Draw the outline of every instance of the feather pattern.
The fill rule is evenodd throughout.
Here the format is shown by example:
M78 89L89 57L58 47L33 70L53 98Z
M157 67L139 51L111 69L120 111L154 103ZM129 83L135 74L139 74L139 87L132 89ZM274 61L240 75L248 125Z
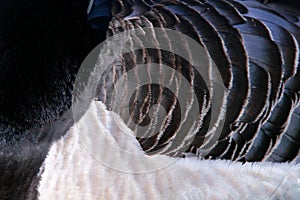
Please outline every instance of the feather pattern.
M299 91L300 87L299 70L299 48L300 40L299 15L276 4L263 4L257 1L211 0L191 0L133 1L117 0L113 6L113 17L109 27L108 36L112 36L121 32L135 28L154 27L164 27L184 33L195 40L205 49L216 65L221 75L226 91L226 97L223 102L226 107L225 115L221 117L225 122L219 139L214 143L206 158L221 158L244 161L260 161L265 159L280 162L293 160L299 151L299 132L293 130L293 141L287 134L286 129L292 121L293 129L297 130L300 123L293 111L299 104ZM205 82L192 65L173 53L160 50L159 37L165 37L165 41L172 50L172 43L167 36L153 34L148 39L156 43L157 49L146 49L142 41L137 45L141 48L121 56L116 65L107 71L107 76L99 82L98 99L104 102L111 111L111 98L114 88L120 78L140 64L147 64L147 72L152 70L149 63L165 64L179 72L192 84L200 105L201 125L198 131L186 152L198 153L205 144L205 138L209 136L208 132L211 115L213 92L211 88L213 81ZM176 120L178 105L175 94L170 94L161 86L148 85L140 89L129 104L133 118L136 124L130 127L135 131L137 126L144 124L153 124L149 127L155 126L154 120L149 119L149 112L153 104L161 104L166 108L168 115L171 119L156 136L138 138L142 147L146 152L150 153L168 146L184 122L181 118ZM293 144L294 147L284 151L275 150L279 144L286 145ZM183 45L182 49L192 56L191 47ZM165 153L174 156L183 156L169 149ZM211 80L214 78L207 68L205 75ZM181 85L179 82L177 94L180 94ZM136 77L137 84L140 78ZM190 109L184 112L189 113Z

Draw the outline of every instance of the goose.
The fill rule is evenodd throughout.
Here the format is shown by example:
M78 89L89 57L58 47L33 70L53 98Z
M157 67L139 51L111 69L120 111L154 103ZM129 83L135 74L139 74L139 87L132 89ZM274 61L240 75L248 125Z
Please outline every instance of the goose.
M211 0L207 1L188 0L148 1L99 1L88 2L46 2L38 5L6 3L5 11L7 16L17 8L24 11L20 14L23 24L16 24L18 18L12 17L13 26L4 20L1 26L11 28L1 35L8 44L4 43L1 49L5 53L1 60L5 69L1 72L4 87L1 103L1 188L0 195L2 199L203 199L242 199L246 198L271 199L297 199L300 194L300 166L296 164L299 154L299 74L298 70L299 50L299 14L292 1L284 5L276 2L263 4L258 1ZM195 53L204 56L205 68L197 68ZM161 120L160 106L151 109L152 105L165 105L165 114ZM127 97L133 83L140 87ZM83 62L90 50L106 38L108 39L94 49ZM110 48L118 52L117 57L110 57ZM159 75L163 75L164 79L159 79L153 84L149 84ZM192 41L196 41L197 52L192 50ZM38 30L33 36L27 27ZM99 14L99 6L108 6ZM110 65L103 71L104 65L106 60ZM40 22L39 15L48 16ZM122 52L123 45L131 51ZM21 74L11 79L9 74ZM121 96L114 96L116 91L121 91ZM21 38L24 34L31 42ZM151 113L154 120L148 120ZM182 98L188 102L181 103Z

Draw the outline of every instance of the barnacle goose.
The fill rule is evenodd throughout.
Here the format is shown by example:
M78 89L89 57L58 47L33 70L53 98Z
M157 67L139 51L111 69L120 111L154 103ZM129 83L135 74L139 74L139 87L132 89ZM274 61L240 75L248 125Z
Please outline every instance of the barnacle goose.
M300 166L292 164L297 160L300 145L299 70L299 12L294 8L278 3L263 4L257 1L212 0L208 1L192 0L135 0L115 0L111 6L107 1L95 1L90 2L68 1L46 1L42 3L4 3L4 15L12 17L1 21L3 43L1 47L3 54L1 58L3 69L0 74L3 87L0 103L1 112L0 189L1 199L185 199L242 199L246 198L297 199L300 195ZM215 122L223 121L219 137L209 143L204 155L202 149L206 147L213 107L213 91L191 64L171 51L159 50L160 41L165 40L171 50L175 45L166 35L147 35L147 39L158 47L148 50L140 37L139 50L134 50L118 57L98 83L95 97L74 123L74 113L69 109L74 80L79 65L92 47L104 39L104 34L110 37L131 29L156 28L163 27L183 33L198 42L215 64L220 74L225 91L221 97L222 108ZM147 85L134 92L133 98L128 104L134 123L132 127L129 119L122 117L122 106L115 110L112 97L120 77L128 75L130 70L137 73L136 66L152 62L168 65L188 80L199 103L199 112L194 121L199 124L193 132L192 140L182 137L182 143L187 142L183 151L171 145L177 138L176 134L184 122L178 115L177 100L175 94L157 84ZM136 126L151 124L150 128L156 125L148 117L152 104L164 105L170 119L158 133L149 137L139 137ZM190 46L182 43L182 49L189 55L193 54ZM85 23L86 15L84 11L87 7L89 15L89 23ZM238 160L243 162L224 161L220 159ZM100 5L111 7L112 19L109 10ZM214 74L208 74L209 80L214 78ZM247 163L251 161L264 161L260 163ZM97 8L104 13L98 14ZM291 163L273 163L287 161ZM191 154L199 156L190 158ZM158 115L154 109L154 116Z

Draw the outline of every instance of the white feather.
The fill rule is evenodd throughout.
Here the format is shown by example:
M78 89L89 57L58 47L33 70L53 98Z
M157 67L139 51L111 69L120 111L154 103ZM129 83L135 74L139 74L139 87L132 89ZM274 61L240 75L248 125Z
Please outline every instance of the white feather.
M107 111L101 102L92 102L89 109L79 122L72 127L64 138L53 144L45 161L39 189L40 200L59 199L114 199L118 200L123 199L211 199L298 199L300 195L300 165L262 163L242 164L237 162L200 160L196 158L172 158L161 155L148 156L144 154L130 129L126 127L122 121L115 113Z

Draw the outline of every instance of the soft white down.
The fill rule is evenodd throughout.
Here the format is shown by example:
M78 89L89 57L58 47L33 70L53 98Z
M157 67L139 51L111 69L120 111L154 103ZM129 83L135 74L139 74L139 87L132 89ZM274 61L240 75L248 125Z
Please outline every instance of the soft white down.
M64 138L53 144L41 170L41 181L38 189L39 193L39 199L44 200L86 199L90 200L99 199L131 200L152 199L210 199L283 199L300 199L300 165L263 163L245 164L227 161L220 161L200 160L196 158L171 158L163 155L147 156L141 149L132 132L115 113L107 111L102 103L94 101L80 121L72 127Z

